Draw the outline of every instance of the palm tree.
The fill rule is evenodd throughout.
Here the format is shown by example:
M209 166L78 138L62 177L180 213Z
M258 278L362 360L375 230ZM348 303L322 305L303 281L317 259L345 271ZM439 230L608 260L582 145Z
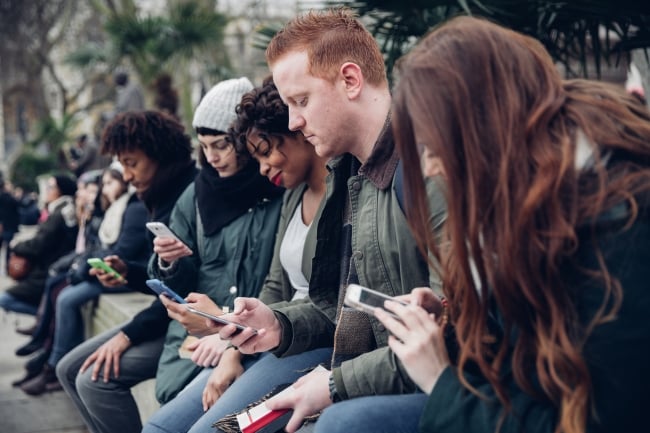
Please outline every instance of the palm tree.
M430 28L455 15L464 14L486 17L505 26L534 37L542 42L556 61L564 65L569 76L589 76L590 65L595 66L596 76L600 76L602 63L618 62L623 56L626 60L631 50L650 47L650 3L628 0L613 2L609 0L385 0L367 0L363 1L327 1L328 6L346 5L358 12L380 44L385 55L387 70L391 71L395 60L408 50Z
M171 5L165 16L140 16L131 0L124 0L119 7L108 0L106 6L100 10L106 15L104 27L108 36L108 42L103 44L91 43L83 46L67 57L67 61L79 67L86 68L102 65L104 69L113 70L117 65L126 63L132 66L143 85L148 89L162 73L178 77L178 74L187 74L190 65L198 66L203 71L217 70L216 66L228 70L230 64L224 44L224 30L228 20L225 16L215 11L210 2L198 0L180 1ZM190 99L190 81L187 76L182 76L181 101L187 118L191 112L192 106Z

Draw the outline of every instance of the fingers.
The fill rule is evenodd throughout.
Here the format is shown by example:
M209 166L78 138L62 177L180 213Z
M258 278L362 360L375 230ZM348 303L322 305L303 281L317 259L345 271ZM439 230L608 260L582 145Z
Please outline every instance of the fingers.
M246 298L241 297L235 298L234 305L233 314L241 314L246 310L250 310L254 308L257 304L258 299L254 298Z
M110 376L111 366L112 368L112 363L111 361L112 359L109 355L105 360L103 364L103 377L104 383L107 383Z
M97 353L95 352L92 354L85 360L80 369L80 373L84 373L88 367L89 366L94 363L97 357Z
M252 328L248 327L236 335L234 333L228 334L226 328L232 328L237 329L232 325L228 325L220 330L220 337L223 339L230 340L231 344L239 348L240 351L245 354L252 354L257 353L258 343L260 343L265 334L265 330L260 330L256 333Z
M297 431L302 425L305 417L306 415L301 413L297 411L294 411L285 429L287 433L293 433Z
M209 394L208 388L207 387L203 390L202 397L202 403L203 411L206 412L211 406L211 400Z
M98 358L94 364L93 367L91 375L91 380L93 381L97 381L99 374L99 372L103 365L103 358L98 357Z
M431 321L429 314L425 309L413 303L406 305L391 301L385 301L384 306L388 311L392 312L399 317L400 320L409 328L426 324Z
M187 309L184 304L180 304L172 300L165 295L159 295L158 297L163 304L167 310L179 315L181 315L187 312Z
M405 328L404 323L396 319L387 312L380 308L376 308L374 313L376 318L383 324L390 333L402 339L404 335L408 334L408 329Z
M190 303L198 303L202 300L206 299L210 299L206 296L208 295L193 292L190 292L186 298L189 304Z

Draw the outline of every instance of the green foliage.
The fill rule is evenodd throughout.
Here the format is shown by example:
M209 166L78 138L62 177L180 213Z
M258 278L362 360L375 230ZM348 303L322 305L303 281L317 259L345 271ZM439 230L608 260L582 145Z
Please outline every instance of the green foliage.
M105 28L110 37L113 52L117 58L130 60L144 84L150 84L161 71L174 68L179 61L201 57L206 50L220 48L223 53L223 32L227 22L227 18L211 9L193 2L187 2L170 7L168 16L138 16L135 12L114 14L110 16L106 23Z
M588 63L593 62L599 75L602 62L617 62L621 56L629 55L629 50L650 47L650 2L623 0L615 2L608 0L500 0L369 0L365 1L326 1L328 7L346 5L358 12L378 41L385 55L387 68L390 72L395 61L432 27L456 15L465 14L486 17L500 24L531 36L541 41L556 61L564 64L570 74L586 76ZM577 63L580 70L574 70Z
M43 156L32 149L24 149L14 162L10 170L12 183L28 191L38 191L37 177L44 174L53 172L57 170L57 164L56 159L51 152Z
M51 154L59 151L65 143L71 140L71 132L76 123L75 115L65 114L61 120L59 121L51 117L46 118L40 121L37 126L37 132L34 139L29 142L28 146L33 149L40 145L45 145L47 149Z

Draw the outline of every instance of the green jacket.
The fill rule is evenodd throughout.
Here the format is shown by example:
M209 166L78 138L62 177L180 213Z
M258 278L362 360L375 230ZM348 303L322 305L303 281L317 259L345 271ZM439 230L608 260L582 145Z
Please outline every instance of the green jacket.
M282 199L260 202L256 207L245 213L211 237L203 236L199 241L197 221L194 184L191 184L180 197L172 212L170 227L193 251L193 255L180 259L171 270L163 272L158 266L158 255L152 255L149 265L149 271L152 276L159 279L182 296L194 291L204 293L220 306L232 307L235 297L256 297L259 293L271 261ZM188 334L178 322L170 321L156 376L156 392L158 400L163 403L172 399L202 368L194 364L191 360L178 358L178 349Z
M409 293L416 286L437 285L437 278L429 275L428 269L417 248L394 190L394 174L399 160L393 142L391 131L389 127L378 140L369 161L357 170L359 163L352 155L347 154L330 161L325 204L318 225L318 238L310 283L310 298L312 302L285 306L274 309L283 329L281 344L274 352L282 357L321 347L332 347L338 314L341 262L342 217L345 201L349 199L352 224L352 251L351 266L355 267L360 284L391 296ZM370 318L376 349L344 362L333 370L337 390L343 399L366 395L411 392L416 388L386 345L388 336L386 329L375 318ZM432 206L432 225L439 228L446 215L446 207L442 192L436 182L428 182Z
M589 226L578 229L578 248L573 256L567 258L562 266L567 289L571 292L580 322L586 327L601 306L604 298L604 284L600 279L590 277L580 270L598 270L600 257L595 253L593 241L597 242L611 276L620 282L623 292L623 302L615 318L595 327L584 343L582 354L589 370L592 386L586 432L633 432L648 431L647 406L650 383L650 325L647 314L650 309L650 265L650 200L641 203L640 217L630 226L626 226L629 214L623 213L623 218L615 218L618 206L599 219L599 226L594 232ZM491 433L497 431L505 433L551 433L555 431L559 416L557 407L548 400L534 397L520 389L514 380L508 358L502 373L502 382L508 392L512 409L506 416L492 386L474 369L464 372L465 379L487 399L477 397L461 384L456 367L447 367L439 378L424 408L420 423L420 431L442 433L455 432ZM499 310L493 309L492 313L496 319L500 317Z
M285 192L276 238L272 262L259 297L264 303L279 307L291 301L295 291L290 282L287 274L280 263L280 247L289 224L301 200L308 185L303 184ZM311 279L312 263L316 247L316 234L317 222L322 212L323 206L322 202L307 233L302 260L302 271L307 281Z

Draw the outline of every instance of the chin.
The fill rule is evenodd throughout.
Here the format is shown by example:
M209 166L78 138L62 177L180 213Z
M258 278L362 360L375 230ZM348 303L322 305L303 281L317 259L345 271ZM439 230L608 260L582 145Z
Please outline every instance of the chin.
M315 151L318 156L324 158L331 158L337 155L334 153L332 149L326 146L321 145L317 145L316 147L315 145Z

